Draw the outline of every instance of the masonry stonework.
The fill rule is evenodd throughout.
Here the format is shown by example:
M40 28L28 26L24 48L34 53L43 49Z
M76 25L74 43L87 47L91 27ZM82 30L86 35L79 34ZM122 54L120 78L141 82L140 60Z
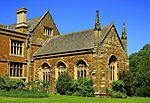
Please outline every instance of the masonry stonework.
M23 68L23 77L21 77L25 80L26 80L27 74L27 69L26 64L27 56L26 52L27 52L26 48L26 44L27 34L21 33L14 31L9 30L2 28L0 28L0 42L1 40L0 47L1 47L0 52L0 76L4 76L6 75L10 76L10 63L20 63L24 65ZM13 54L11 54L11 40L20 41L23 43L22 54L22 56L17 56ZM10 77L13 78L15 77Z
M72 33L61 35L60 34L51 15L49 11L46 11L44 15L38 18L34 18L32 19L26 20L26 15L27 9L23 8L17 10L21 15L23 14L24 19L23 26L18 23L22 21L17 20L17 24L7 25L0 24L0 42L1 40L0 47L0 76L8 75L9 77L14 78L22 79L26 81L41 81L45 75L43 72L43 64L48 65L49 69L47 73L49 73L50 77L50 92L53 93L55 92L55 84L57 79L59 75L58 69L58 65L61 61L64 64L66 69L72 78L73 79L78 79L78 73L81 73L82 78L91 78L94 84L93 86L95 91L95 95L100 95L105 93L106 88L110 88L113 80L118 80L121 72L128 69L129 65L127 53L127 39L126 32L125 23L123 23L122 33L122 37L120 38L113 22L110 25L102 27L100 26L99 13L97 10L96 15L96 19L95 28L90 29ZM18 78L17 76L11 77L10 74L11 70L10 65L12 62L14 66L19 64L23 65L23 76ZM11 40L14 40L18 42L23 42L22 46L13 43L13 48L22 48L23 55L11 55L12 45ZM20 49L14 49L18 52ZM45 33L45 29L49 31L46 31L47 35ZM85 71L81 70L84 68ZM83 71L84 73L85 76L83 76ZM81 71L78 70L79 67Z

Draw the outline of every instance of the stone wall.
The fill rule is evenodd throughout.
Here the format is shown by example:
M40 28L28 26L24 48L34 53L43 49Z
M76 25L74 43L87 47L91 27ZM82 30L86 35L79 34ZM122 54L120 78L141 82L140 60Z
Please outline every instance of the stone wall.
M65 63L66 67L67 65L67 70L72 78L74 78L74 67L79 60L83 60L87 63L88 67L87 72L87 77L89 78L91 77L92 67L92 54L76 54L78 55L72 54L74 55L59 56L60 57L51 58L36 60L35 61L35 80L39 80L40 78L39 79L40 75L39 74L41 73L39 73L41 70L41 65L44 63L48 63L50 67L50 77L51 75L50 84L51 84L50 89L51 92L54 93L55 85L56 77L55 72L56 74L57 63L61 61L61 62Z
M24 77L27 77L27 69L26 64L27 56L26 52L27 54L26 43L27 35L22 33L20 33L13 31L5 29L1 29L0 27L0 42L1 40L0 46L1 50L0 48L0 76L9 75L9 63L12 62L16 62L23 63L24 65L24 69L23 74L24 72ZM23 43L23 55L21 56L14 55L10 54L10 52L11 40L15 40L22 41Z
M44 27L48 27L53 29L53 36L56 36L59 35L59 32L50 14L48 13L50 12L45 12L47 13L43 16L41 21L34 30L31 34L31 39L30 37L31 43L31 47L30 45L29 52L30 52L29 55L31 61L32 61L33 57L32 56L38 49L42 47L42 45L44 45L48 39L52 37L52 36L48 36L44 35ZM34 60L33 62L30 62L30 80L33 80L34 72Z
M105 92L106 88L109 88L111 83L112 82L108 79L109 77L108 68L109 70L109 60L111 56L115 56L117 59L117 70L114 72L117 72L117 79L119 76L120 71L125 70L123 69L127 70L128 68L128 59L127 55L123 49L122 44L118 35L114 27L112 27L101 44L99 46L98 52L97 56L95 56L93 61L94 67L92 68L95 68L97 72L96 73L94 77L93 75L93 79L95 83L94 86L96 91L101 94L101 93Z

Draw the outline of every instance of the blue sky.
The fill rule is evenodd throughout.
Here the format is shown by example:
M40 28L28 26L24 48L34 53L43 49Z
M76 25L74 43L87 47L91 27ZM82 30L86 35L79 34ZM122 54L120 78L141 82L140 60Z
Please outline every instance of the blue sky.
M43 15L48 8L61 34L65 34L71 32L83 30L91 28L94 28L95 18L95 14L96 10L99 10L100 14L100 18L101 26L105 26L110 24L113 21L117 29L119 35L121 36L122 23L124 22L126 23L126 27L128 40L128 54L130 54L136 52L141 49L144 45L149 43L150 45L150 31L149 33L150 27L150 0L7 0L3 1L1 0L0 3L1 4L0 9L1 13L0 14L0 23L3 24L12 24L16 22L16 10L19 8L24 7L28 9L27 15L27 19L38 17Z

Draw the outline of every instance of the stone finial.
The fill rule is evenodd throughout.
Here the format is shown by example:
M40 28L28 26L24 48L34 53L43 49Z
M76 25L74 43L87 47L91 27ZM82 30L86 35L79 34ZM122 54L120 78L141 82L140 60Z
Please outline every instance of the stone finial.
M99 16L99 11L97 9L96 13L96 17L95 26L94 30L101 31L100 23Z
M126 33L126 29L125 22L123 22L122 31L122 39L127 39Z
M122 35L121 39L126 55L127 53L127 40L126 29L125 22L123 22L122 31Z

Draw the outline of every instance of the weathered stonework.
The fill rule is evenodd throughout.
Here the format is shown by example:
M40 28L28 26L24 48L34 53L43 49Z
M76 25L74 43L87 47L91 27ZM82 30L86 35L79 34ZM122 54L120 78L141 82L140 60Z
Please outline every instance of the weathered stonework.
M39 76L40 73L39 73L41 70L41 65L44 63L48 63L50 66L50 75L51 73L50 82L51 86L50 90L53 94L55 89L56 75L55 77L56 73L55 72L57 67L57 63L60 62L60 61L65 63L67 67L67 70L72 78L74 79L74 68L76 64L79 60L83 60L87 62L88 66L88 72L87 70L88 74L87 77L89 78L91 77L92 67L92 54L90 53L87 53L83 54L75 54L71 55L61 56L56 57L39 59L35 60L35 80L39 80L40 78L39 79L40 74Z
M114 24L112 22L109 26L101 27L100 24L98 10L96 13L96 21L95 28L83 31L68 34L64 35L60 35L58 30L48 10L42 17L29 20L27 20L24 18L26 26L25 27L18 24L15 24L8 26L0 24L0 42L1 40L0 47L1 47L0 54L0 76L9 75L10 69L10 62L23 64L23 77L16 77L29 81L34 81L43 80L43 64L46 63L50 68L50 92L53 93L55 92L55 85L58 75L58 65L61 61L66 66L66 70L68 71L70 75L73 79L77 79L78 73L78 69L77 65L79 61L83 62L87 65L81 65L81 67L85 66L84 70L84 74L86 74L86 77L92 79L94 84L93 86L95 91L95 94L98 95L105 93L106 88L110 87L113 80L119 79L120 74L122 70L127 70L129 65L128 66L127 47L127 39L126 35L125 24L123 24L122 36L121 40L118 34ZM10 54L11 48L11 40L15 40L23 42L23 56L18 56ZM52 35L45 35L44 28L51 28L53 31ZM25 11L22 17L25 17ZM19 30L18 30L17 26L20 26ZM27 10L24 7L23 10ZM49 70L46 71L49 72ZM80 74L83 75L83 73Z
M35 56L35 80L39 80L41 78L41 74L38 72L40 72L42 68L41 69L42 64L46 63L51 66L50 67L51 81L50 80L51 87L50 91L53 93L55 89L55 82L57 78L56 73L57 73L56 68L57 70L57 63L60 61L64 62L67 68L67 70L73 79L76 79L77 75L75 64L80 60L84 60L88 65L87 72L88 78L92 78L93 79L95 94L98 95L105 93L106 88L110 88L111 86L111 82L112 82L109 78L110 59L112 56L116 58L116 62L114 66L115 66L114 73L114 80L120 79L119 78L120 72L123 70L127 70L128 68L128 61L127 56L124 50L124 48L120 39L116 31L114 24L110 24L109 28L105 35L103 37L101 31L96 32L95 30L94 35L94 48L90 50L90 52L80 51L64 53L57 54L51 55ZM104 39L99 39L102 38Z
M1 50L0 51L0 76L3 76L8 75L9 77L9 66L11 62L23 63L24 64L23 69L23 77L21 78L26 79L27 77L27 69L26 64L27 56L26 52L27 52L26 48L26 44L27 34L17 32L9 30L2 28L0 28L0 42L1 40L0 46ZM21 56L17 56L10 53L11 49L10 51L11 44L11 40L13 40L22 41L23 43L23 55Z
M50 14L49 11L46 11L46 12L41 19L37 22L39 22L36 27L32 30L30 36L31 34L30 41L31 42L30 45L29 52L30 52L28 56L30 57L30 62L31 60L30 65L30 80L33 80L34 68L34 60L32 63L33 58L32 55L40 48L41 48L44 43L50 38L52 37L50 36L44 35L44 27L48 27L53 29L53 36L55 36L59 35L59 32L53 20L53 19Z

